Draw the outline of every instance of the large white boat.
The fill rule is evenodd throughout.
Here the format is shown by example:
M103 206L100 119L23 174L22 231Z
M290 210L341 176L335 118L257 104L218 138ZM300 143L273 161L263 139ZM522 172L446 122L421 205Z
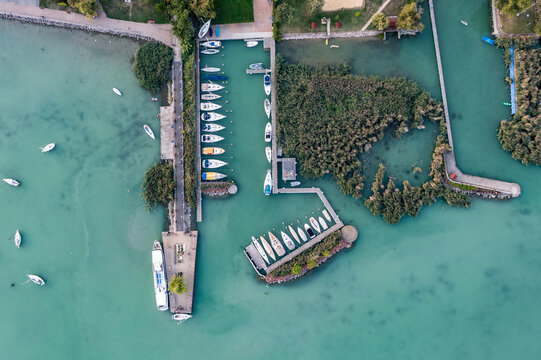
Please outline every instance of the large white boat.
M220 160L212 159L206 159L202 160L202 168L219 168L229 164L228 163Z
M298 232L300 236L304 243L305 242L308 240L308 239L306 235L303 230L299 227L297 227L297 232Z
M267 256L264 251L264 250L261 245L256 238L252 236L252 241L256 249L266 263L269 264L269 261Z
M265 113L270 120L271 108L271 104L269 100L270 99L265 99L264 104Z
M14 238L14 242L16 247L19 249L22 241L21 233L20 235L19 229L17 229Z
M50 143L46 145L42 148L41 149L42 153L48 152L54 149L55 147L55 143L53 142L54 143Z
M207 48L217 48L221 46L222 45L220 41L208 41L201 43L201 45Z
M271 194L273 185L272 180L272 173L270 169L268 169L267 172L264 182L264 194L267 196Z
M213 112L209 112L205 113L202 113L201 116L201 120L204 121L217 121L227 117L226 116L219 113Z
M220 136L211 134L212 135L202 135L201 138L201 142L206 143L212 143L222 141L224 138Z
M200 53L210 55L216 54L220 52L220 50L216 49L208 48L200 51L202 52Z
M325 221L320 215L318 218L318 220L323 230L325 230L329 227L328 226Z
M32 274L27 274L27 276L30 280L36 284L41 286L45 285L45 282L40 276Z
M211 181L216 180L220 180L227 177L227 175L221 173L215 172L206 172L202 173L202 180Z
M3 181L8 184L12 186L19 186L20 184L21 183L16 180L8 178L3 178Z
M271 91L271 77L268 73L264 75L264 87L265 93L267 96L270 95Z
M143 127L147 135L153 139L155 139L155 136L151 128L146 124L145 123Z
M203 131L212 132L216 132L225 129L225 127L221 125L212 123L208 124L204 124L202 125L202 129Z
M269 163L271 162L272 154L272 150L270 146L267 146L265 149L265 154L267 159Z
M207 155L219 155L224 153L226 151L222 148L218 147L205 147L203 148L202 149L202 154Z
M216 94L212 93L204 93L206 94L202 94L201 97L202 100L215 100L221 98L221 95Z
M206 66L203 68L201 68L201 71L208 72L219 72L221 69L217 67L212 67Z
M270 232L268 232L272 247L275 251L277 255L281 257L282 256L285 254L285 250L281 244L278 239L274 234L269 231Z
M297 234L291 225L289 225L288 228L293 237L297 243L301 244L301 242Z
M152 259L152 264L154 279L155 294L157 307L158 310L163 311L167 310L169 308L168 299L168 295L167 282L165 270L165 265L163 249L159 241L156 240L153 244Z
M272 248L263 236L260 236L260 239L263 246L268 255L275 261L276 259L274 252L272 249Z
M281 235L284 243L288 248L289 250L293 250L295 249L295 245L290 237L283 231L281 231Z
M272 138L272 126L270 122L269 121L266 125L265 130L265 142L271 142Z
M210 27L211 21L211 19L210 19L202 25L198 33L198 37L201 38L203 38L207 33Z
M204 111L211 111L216 110L222 107L223 106L210 102L202 102L200 105L201 110Z
M220 90L224 88L224 86L218 84L210 83L202 83L201 86L201 90L204 91L216 91Z
M314 217L310 217L309 219L310 223L315 230L319 233L321 233L321 229L318 222Z

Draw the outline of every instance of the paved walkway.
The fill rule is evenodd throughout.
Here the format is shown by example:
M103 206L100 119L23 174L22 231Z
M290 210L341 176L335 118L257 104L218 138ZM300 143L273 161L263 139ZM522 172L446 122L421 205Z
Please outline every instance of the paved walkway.
M371 37L376 36L384 33L383 31L373 30L365 31L359 30L361 31L336 32L332 32L328 36L326 32L308 33L290 33L282 35L282 40L293 40L316 39L339 38L348 38L367 37Z
M160 134L161 156L161 160L174 160L175 142L174 117L173 106L161 106L160 109Z
M363 27L361 30L364 31L369 27L373 20L376 15L377 14L383 10L389 3L392 0L386 0L380 7L372 16L369 20Z

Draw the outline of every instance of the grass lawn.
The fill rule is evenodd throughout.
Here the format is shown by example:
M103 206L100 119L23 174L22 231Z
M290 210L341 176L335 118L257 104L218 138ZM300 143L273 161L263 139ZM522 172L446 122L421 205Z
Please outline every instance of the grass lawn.
M216 13L216 18L211 22L214 24L222 24L237 23L252 22L254 21L253 10L253 0L214 0L214 5Z
M509 16L504 14L500 14L499 9L498 12L499 20L502 30L506 33L511 34L534 33L534 29L536 22L536 15L534 7L530 6L529 8L518 16ZM533 6L534 0L531 0Z
M139 22L143 22L145 23L149 20L153 20L157 23L169 23L169 19L155 8L155 5L162 1L152 0L132 0L132 3L127 3L123 0L99 0L105 12L109 18ZM130 11L130 5L131 7L131 14Z

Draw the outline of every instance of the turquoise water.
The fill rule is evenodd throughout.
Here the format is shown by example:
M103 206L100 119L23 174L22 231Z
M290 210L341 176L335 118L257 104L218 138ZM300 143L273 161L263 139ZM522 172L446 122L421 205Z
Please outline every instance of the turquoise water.
M413 359L538 359L541 353L539 341L541 284L536 279L541 267L539 168L521 166L502 151L495 136L496 125L508 109L497 106L507 94L504 68L500 53L479 40L489 32L486 1L455 4L438 3L436 8L451 112L457 114L452 124L458 163L464 171L516 181L523 187L521 197L505 203L475 199L470 209L450 208L440 202L422 210L418 219L405 218L393 227L370 215L360 201L343 197L330 177L309 183L321 186L343 221L359 228L360 239L352 250L347 250L299 282L269 288L257 280L242 250L252 236L315 212L321 203L315 196L264 196L261 190L267 164L263 151L264 97L261 77L244 75L245 65L269 57L261 48L247 49L237 42L227 44L223 64L230 81L228 125L228 156L232 156L227 172L239 185L239 194L226 200L205 200L199 239L194 318L178 327L155 309L150 270L150 246L165 225L163 211L146 212L138 191L143 171L159 156L159 146L145 135L140 125L147 122L157 131L157 105L136 84L128 63L138 44L122 39L0 21L0 122L5 133L0 142L0 173L22 180L20 189L0 185L1 212L0 281L0 358L87 359L212 358L244 359L263 358L310 359L330 358ZM400 49L381 63L380 75L395 68L410 75L437 97L438 85L429 27L416 40L393 41ZM49 284L42 288L22 284L28 271L42 274ZM23 248L16 250L10 238L18 226L23 231ZM41 154L38 147L55 139L59 148L49 154ZM359 58L368 56L363 41L354 45ZM453 23L467 17L467 32ZM126 94L119 99L110 90L114 85ZM468 47L469 59L459 49ZM408 44L415 41L421 49Z

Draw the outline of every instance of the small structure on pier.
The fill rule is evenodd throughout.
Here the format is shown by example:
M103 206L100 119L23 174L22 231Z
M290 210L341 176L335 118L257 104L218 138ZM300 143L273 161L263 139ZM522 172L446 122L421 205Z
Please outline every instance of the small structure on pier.
M294 158L283 158L282 160L281 158L282 168L282 180L285 181L292 181L296 180L296 159Z

